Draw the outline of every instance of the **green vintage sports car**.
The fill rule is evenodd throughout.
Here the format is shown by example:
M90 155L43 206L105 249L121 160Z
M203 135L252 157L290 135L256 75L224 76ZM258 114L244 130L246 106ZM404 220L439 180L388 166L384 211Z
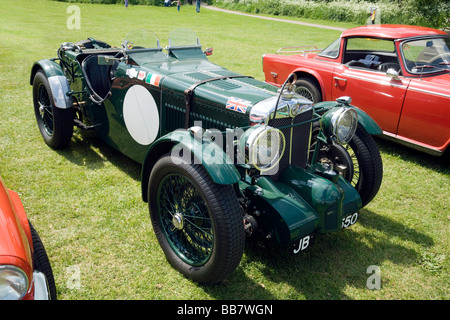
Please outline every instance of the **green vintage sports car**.
M380 128L365 112L350 105L351 99L347 97L314 104L294 93L295 76L290 77L281 89L250 77L237 74L210 62L207 57L211 50L203 51L195 33L180 29L169 34L169 44L164 50L154 33L143 30L129 32L121 48L114 48L104 42L90 38L76 43L63 43L57 52L57 58L35 62L32 68L30 81L33 87L34 108L38 126L46 143L53 149L68 147L75 127L95 131L101 138L120 152L142 164L142 197L148 204L154 232L170 264L184 275L202 283L217 283L234 271L241 259L246 238L268 239L297 253L309 247L313 236L337 231L356 223L358 210L370 202L379 190L382 179L382 160L372 135L382 134Z

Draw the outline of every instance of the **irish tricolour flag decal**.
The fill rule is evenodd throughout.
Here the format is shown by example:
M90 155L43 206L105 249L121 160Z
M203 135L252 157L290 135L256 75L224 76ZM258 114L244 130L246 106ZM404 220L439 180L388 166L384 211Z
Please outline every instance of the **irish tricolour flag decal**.
M161 76L156 74L153 74L149 72L147 75L145 82L150 84L154 86L159 86L160 80L161 80Z

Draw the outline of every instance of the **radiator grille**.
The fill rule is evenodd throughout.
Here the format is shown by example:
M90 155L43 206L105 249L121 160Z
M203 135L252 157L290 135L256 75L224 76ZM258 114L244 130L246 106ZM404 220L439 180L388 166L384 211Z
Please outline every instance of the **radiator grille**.
M310 140L311 126L311 122L296 126L292 126L310 120L312 117L312 110L301 113L294 118L288 118L274 119L269 121L268 125L281 130L285 137L286 145L285 151L279 163L278 171L271 177L276 180L279 176L288 166L293 165L305 168L308 160L308 155ZM284 128L287 126L291 126L291 127Z

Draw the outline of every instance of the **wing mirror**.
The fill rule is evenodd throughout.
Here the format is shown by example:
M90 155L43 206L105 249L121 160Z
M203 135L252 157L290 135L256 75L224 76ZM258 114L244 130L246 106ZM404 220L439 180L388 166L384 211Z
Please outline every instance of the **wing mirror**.
M400 80L399 75L399 74L395 69L391 68L389 68L386 72L386 76L387 76L393 79L394 80Z

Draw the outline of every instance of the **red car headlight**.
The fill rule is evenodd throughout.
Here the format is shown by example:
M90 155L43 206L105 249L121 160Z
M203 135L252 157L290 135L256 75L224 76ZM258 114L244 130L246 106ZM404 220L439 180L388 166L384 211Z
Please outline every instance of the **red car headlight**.
M29 281L27 276L25 272L19 268L15 266L9 265L2 265L0 268L0 300L18 300L22 298L27 292Z

